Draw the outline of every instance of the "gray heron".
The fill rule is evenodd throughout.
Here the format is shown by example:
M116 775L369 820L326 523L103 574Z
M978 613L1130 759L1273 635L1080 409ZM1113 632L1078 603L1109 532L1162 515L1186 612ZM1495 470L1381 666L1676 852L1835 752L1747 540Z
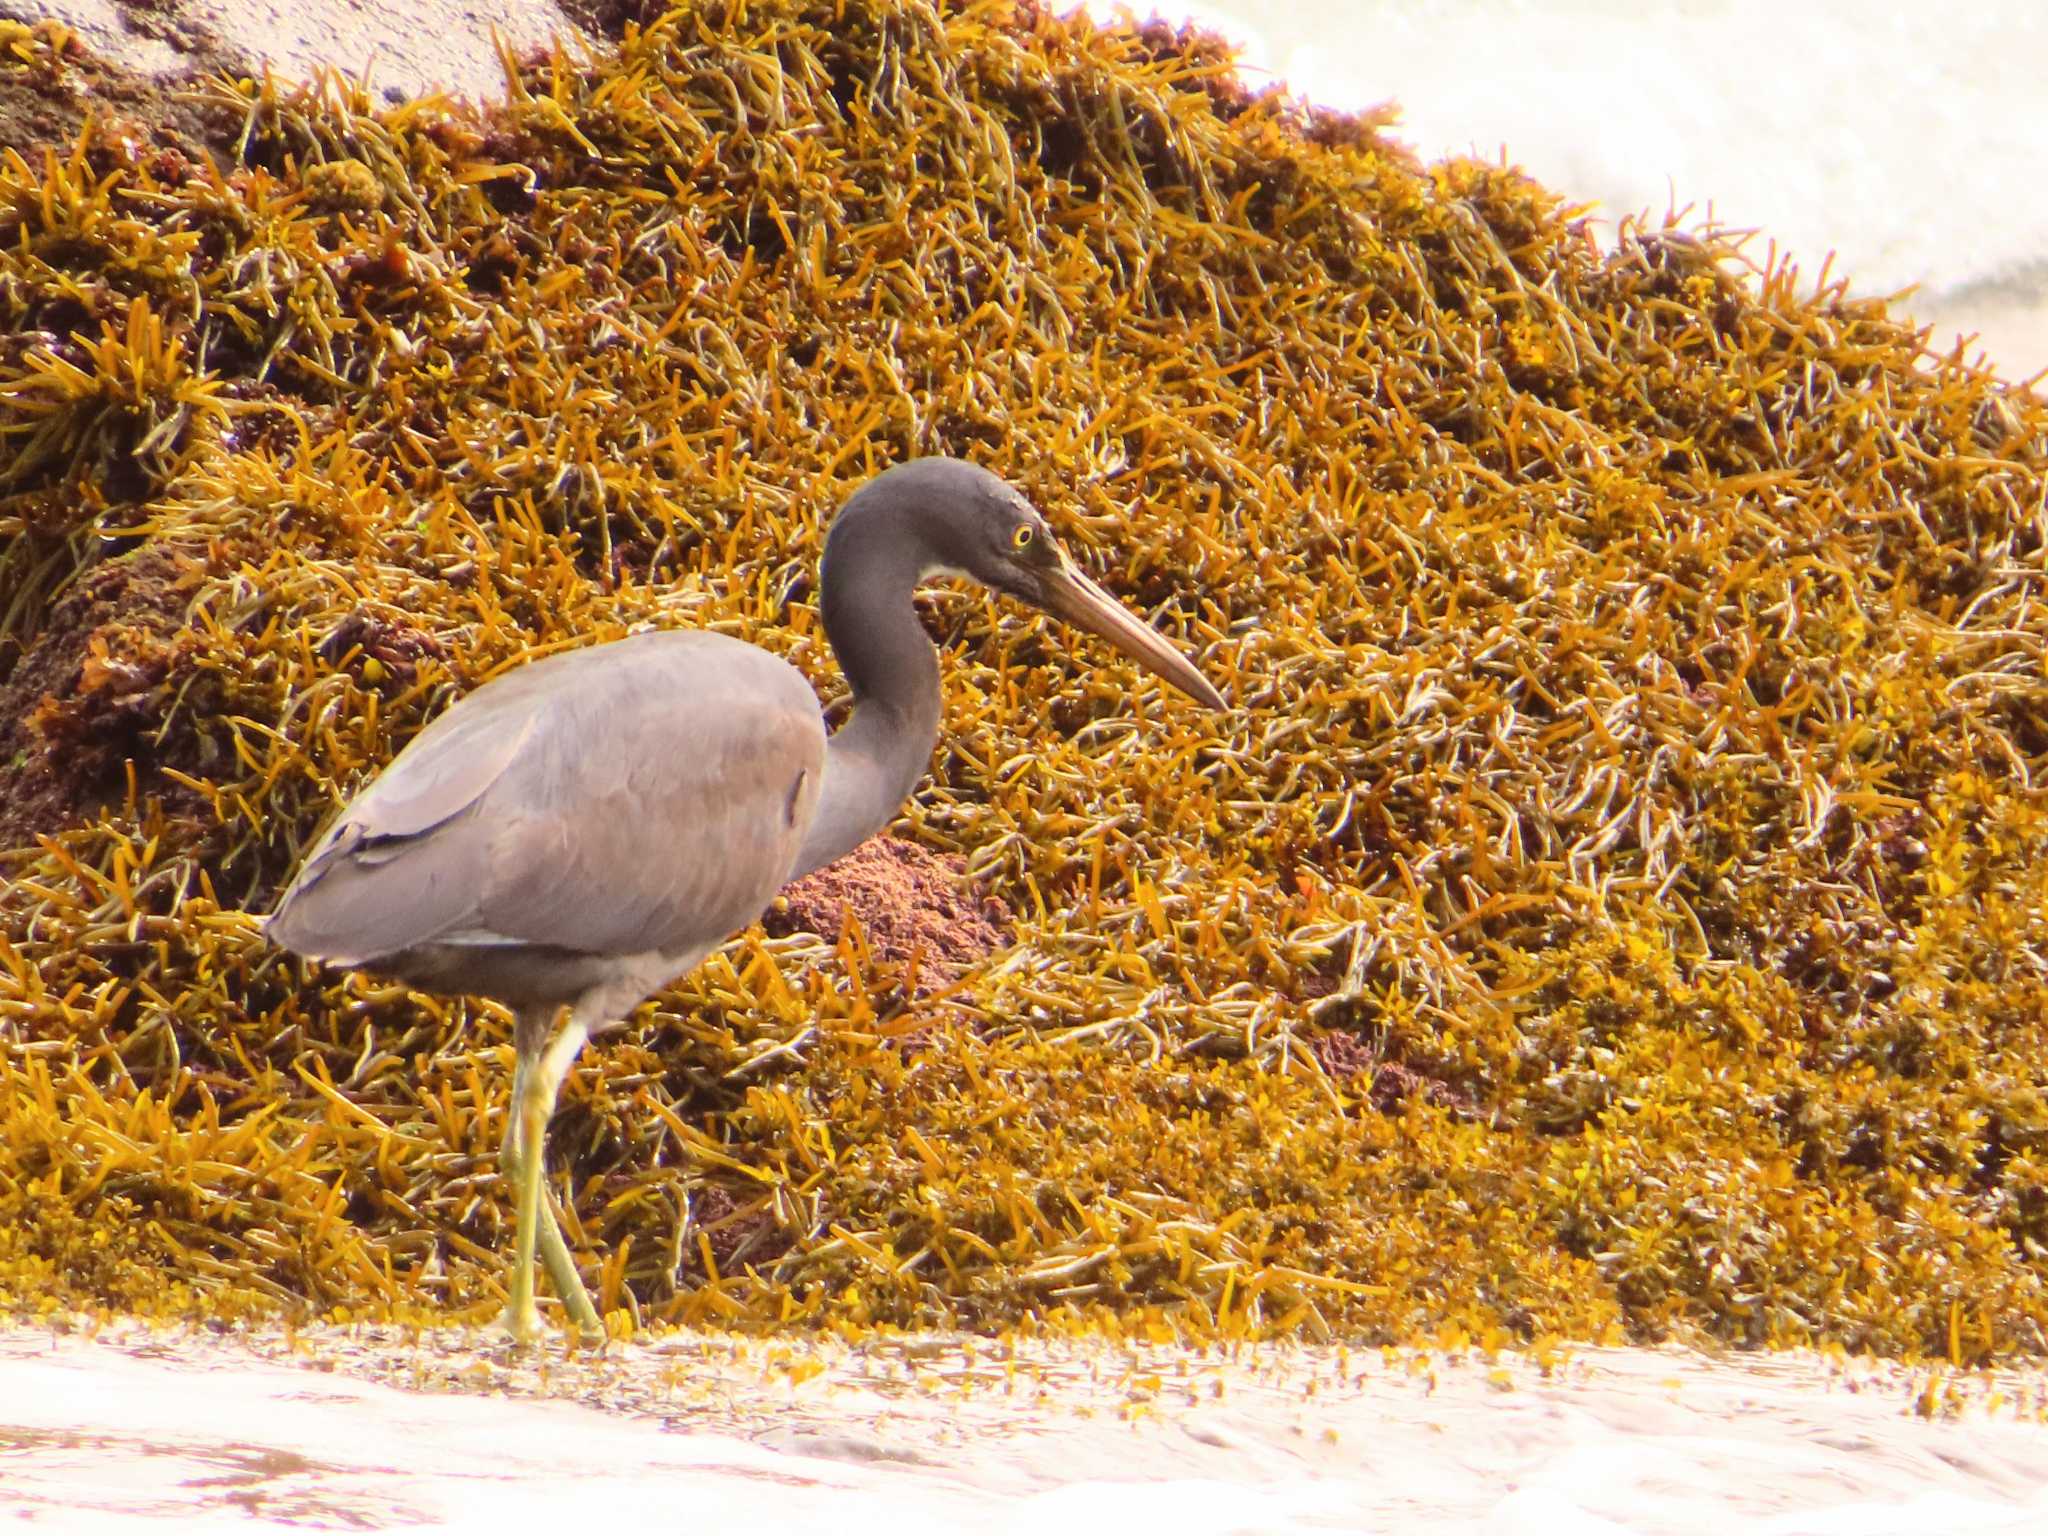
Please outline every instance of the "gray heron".
M616 1021L758 917L785 883L833 861L888 824L929 765L941 716L939 657L912 605L915 588L934 576L965 576L1094 633L1206 706L1223 708L1224 698L1178 650L1079 571L1027 498L994 474L960 460L923 457L874 476L844 503L828 533L818 587L825 634L852 690L852 714L828 739L818 701L801 672L769 652L719 633L656 631L537 660L479 686L423 729L343 811L312 848L265 926L269 939L307 960L389 976L421 990L494 998L514 1015L515 1079L499 1165L516 1190L516 1237L505 1325L522 1342L539 1333L533 1274L536 1251L576 1326L602 1332L542 1184L544 1134L565 1074L592 1032Z

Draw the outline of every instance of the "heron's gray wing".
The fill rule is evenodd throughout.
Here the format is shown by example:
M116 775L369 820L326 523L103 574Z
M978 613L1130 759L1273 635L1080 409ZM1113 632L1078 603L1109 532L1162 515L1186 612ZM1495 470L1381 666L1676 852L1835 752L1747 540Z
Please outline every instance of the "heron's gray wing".
M527 746L540 723L551 691L528 675L553 670L543 661L495 679L465 697L423 729L333 822L305 858L266 926L268 937L301 954L348 965L390 951L390 940L409 924L424 921L427 914L414 903L395 900L399 878L379 872L421 845L435 828L472 809Z
M717 635L660 633L550 658L480 688L427 729L348 810L315 852L272 920L272 937L299 952L343 964L365 964L422 944L538 945L602 956L707 948L758 914L788 873L817 795L825 739L815 700L799 674L766 652Z

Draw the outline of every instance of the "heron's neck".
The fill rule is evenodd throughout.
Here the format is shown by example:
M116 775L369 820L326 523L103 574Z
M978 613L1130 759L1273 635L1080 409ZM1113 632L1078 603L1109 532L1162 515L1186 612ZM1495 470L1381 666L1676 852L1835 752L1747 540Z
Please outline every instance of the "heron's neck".
M921 542L884 510L835 529L821 574L821 612L827 637L853 691L853 715L829 740L820 800L791 879L830 863L887 825L929 766L942 711L937 654L917 617L912 596L929 563Z

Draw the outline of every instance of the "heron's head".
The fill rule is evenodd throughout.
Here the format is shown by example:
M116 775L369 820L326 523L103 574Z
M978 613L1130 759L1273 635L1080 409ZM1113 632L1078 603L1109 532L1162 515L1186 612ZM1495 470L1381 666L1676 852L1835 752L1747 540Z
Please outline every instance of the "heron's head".
M1173 645L1080 571L1027 498L995 474L962 460L925 457L896 466L862 488L855 502L878 492L877 503L893 506L910 521L921 549L919 577L963 575L1097 635L1193 698L1213 708L1226 707L1223 697ZM840 520L857 509L850 501Z

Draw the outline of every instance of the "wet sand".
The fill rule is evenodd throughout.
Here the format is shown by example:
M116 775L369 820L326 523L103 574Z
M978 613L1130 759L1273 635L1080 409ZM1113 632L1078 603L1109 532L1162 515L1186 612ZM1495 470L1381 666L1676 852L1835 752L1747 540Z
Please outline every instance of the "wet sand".
M857 1347L681 1334L589 1353L515 1352L474 1331L331 1330L227 1336L116 1325L94 1337L18 1327L0 1333L0 1515L44 1531L340 1529L651 1529L741 1518L799 1531L1126 1531L1139 1522L1183 1535L1356 1530L1726 1533L2032 1532L2048 1525L2048 1372L1946 1379L1928 1371L1794 1354L1717 1358L1679 1350L1584 1349L1550 1358L1288 1348L1201 1352L930 1337Z

